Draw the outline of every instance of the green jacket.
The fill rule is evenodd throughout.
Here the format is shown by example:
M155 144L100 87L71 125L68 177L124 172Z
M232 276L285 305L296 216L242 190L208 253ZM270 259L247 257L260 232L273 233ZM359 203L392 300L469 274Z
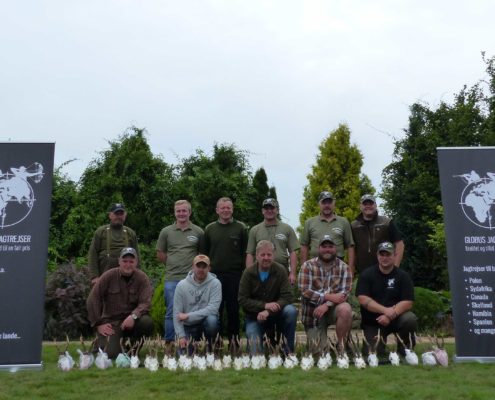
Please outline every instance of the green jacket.
M99 276L109 269L118 266L118 258L123 247L133 247L138 253L139 260L139 253L136 233L130 228L125 226L114 227L108 224L99 227L95 232L88 253L88 264L90 271L90 278L92 279Z
M238 300L245 313L249 318L256 319L258 313L264 310L266 303L277 302L282 308L293 302L293 296L286 269L280 264L274 261L270 266L268 279L264 282L261 281L258 272L258 262L255 263L244 270L241 279L239 289Z

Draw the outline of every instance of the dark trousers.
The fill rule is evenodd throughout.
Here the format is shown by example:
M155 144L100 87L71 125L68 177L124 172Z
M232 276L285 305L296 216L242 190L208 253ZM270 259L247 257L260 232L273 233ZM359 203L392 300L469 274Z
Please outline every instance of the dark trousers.
M108 337L98 334L97 346L103 350L106 349L106 352L111 359L115 359L121 351L121 345L120 340L123 339L123 345L128 337L133 345L142 338L149 337L153 334L153 323L152 318L148 315L143 315L135 321L134 329L130 330L122 330L120 326L123 321L117 321L112 323L114 334Z
M368 325L362 324L363 333L367 341L370 345L379 355L383 355L385 352L385 344L387 341L387 336L392 333L397 334L408 348L413 348L415 345L415 333L417 330L417 317L413 312L407 311L396 318L386 327L378 325ZM405 355L404 346L398 341L397 349L400 355ZM366 355L369 353L367 344L363 342L363 354ZM380 335L382 339L378 339L378 331L380 331Z
M222 301L219 308L220 330L222 336L227 337L229 341L234 337L239 337L240 333L239 309L238 296L239 287L241 275L241 272L218 272L216 275L222 286ZM224 326L224 309L226 309L227 319L227 327Z

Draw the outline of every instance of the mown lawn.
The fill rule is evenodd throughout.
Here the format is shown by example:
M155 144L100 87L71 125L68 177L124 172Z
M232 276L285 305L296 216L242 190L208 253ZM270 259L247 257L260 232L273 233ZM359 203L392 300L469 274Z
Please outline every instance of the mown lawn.
M351 366L348 370L340 370L333 366L325 372L315 368L306 372L298 368L291 370L247 370L237 371L230 369L217 372L212 370L184 372L172 372L162 369L154 374L143 368L136 370L111 369L102 371L93 366L90 370L63 372L56 368L57 353L53 345L45 345L43 349L44 370L38 371L0 372L0 399L173 399L213 399L217 400L230 399L424 399L495 399L495 364L464 363L451 365L447 368L402 365L398 367L387 365L373 369L357 370ZM71 352L75 356L76 342L71 347ZM448 349L451 355L454 347L449 344Z

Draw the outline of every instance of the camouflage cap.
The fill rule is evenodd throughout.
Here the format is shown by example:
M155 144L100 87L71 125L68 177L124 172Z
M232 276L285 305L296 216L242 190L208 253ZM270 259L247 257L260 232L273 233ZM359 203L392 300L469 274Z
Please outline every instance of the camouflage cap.
M379 244L377 252L384 251L388 252L389 254L393 254L395 250L395 249L394 245L390 242L381 242L383 243Z

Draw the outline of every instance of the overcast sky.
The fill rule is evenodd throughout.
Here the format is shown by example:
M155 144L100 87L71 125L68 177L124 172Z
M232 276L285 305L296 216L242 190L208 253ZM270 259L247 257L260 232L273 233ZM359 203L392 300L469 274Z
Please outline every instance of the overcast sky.
M76 158L64 171L77 180L90 161L131 125L147 129L151 150L173 164L200 148L210 153L214 143L233 143L240 149L249 151L252 170L265 167L271 186L275 184L285 221L297 227L303 189L322 140L342 122L348 123L352 133L351 139L364 154L364 171L379 190L382 169L392 161L393 138L401 138L407 125L410 105L419 100L435 106L441 101L451 101L453 93L486 77L480 51L495 55L495 1L286 1L170 1L158 0L12 1L0 0L2 13L0 28L0 141L39 141L56 143L55 165Z

